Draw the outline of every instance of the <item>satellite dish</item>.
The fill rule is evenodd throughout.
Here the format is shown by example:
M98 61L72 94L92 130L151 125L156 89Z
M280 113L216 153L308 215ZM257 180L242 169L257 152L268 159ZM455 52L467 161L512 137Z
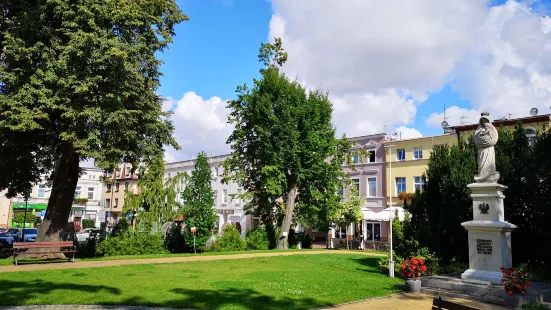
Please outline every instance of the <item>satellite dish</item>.
M441 124L442 128L444 128L444 129L449 127L449 125L447 121L443 121Z
M531 108L530 111L530 113L532 116L536 116L538 113L538 109L536 108Z

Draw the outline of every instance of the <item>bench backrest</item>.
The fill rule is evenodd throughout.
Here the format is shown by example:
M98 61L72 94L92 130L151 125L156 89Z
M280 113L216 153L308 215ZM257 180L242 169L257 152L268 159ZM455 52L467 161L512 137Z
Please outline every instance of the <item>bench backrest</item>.
M444 300L439 298L435 298L433 301L432 308L435 309L457 310L476 310L475 308L469 307L464 305L458 304Z
M13 248L18 249L23 249L42 248L58 248L73 247L73 242L71 241L58 241L56 242L17 242L13 243Z

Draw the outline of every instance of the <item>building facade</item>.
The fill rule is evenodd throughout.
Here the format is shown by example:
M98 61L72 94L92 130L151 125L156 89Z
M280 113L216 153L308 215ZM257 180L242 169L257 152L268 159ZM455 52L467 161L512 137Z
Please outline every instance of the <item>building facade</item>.
M384 143L386 150L386 174L388 177L386 180L388 190L386 192L387 205L397 206L401 207L403 203L398 197L401 192L413 193L417 190L422 190L423 182L422 177L428 167L428 163L432 149L435 147L446 145L453 145L457 144L457 139L454 133L401 140L388 140Z
M1 192L0 193L0 228L2 228L6 229L10 226L9 224L11 220L11 200L4 196L7 192L8 191L3 191Z
M102 203L102 182L103 170L96 168L83 168L83 174L79 177L75 193L74 200L69 217L69 221L74 223L75 228L78 232L82 227L82 219L89 219L94 221L97 228L103 220ZM17 227L21 223L14 223L10 221L17 212L23 212L26 210L34 213L35 217L43 220L46 210L51 191L51 186L45 177L38 184L34 185L27 200L22 196L18 196L12 199L9 214L8 226L13 227ZM30 222L28 226L34 226Z
M380 216L370 216L376 214L381 214L386 207L385 197L386 189L386 183L385 154L384 143L386 139L385 133L365 136L355 137L348 139L354 144L352 147L354 168L344 164L343 169L349 176L352 182L350 186L355 186L360 196L364 201L362 208L362 212L365 216L360 223L351 225L350 227L337 227L330 229L329 235L330 247L338 247L337 243L341 244L346 240L354 240L359 242L363 246L367 245L369 247L376 242L383 241L387 238L387 230L388 222L383 221ZM342 196L345 200L350 192L349 188L343 188ZM363 149L369 155L365 156L360 154L359 149Z
M243 209L246 202L233 196L243 193L243 188L233 181L228 184L223 184L221 178L223 171L222 163L230 155L221 155L219 156L212 156L208 157L208 161L211 168L212 176L212 181L211 183L213 191L215 204L215 209L218 219L215 225L215 230L219 231L224 224L229 224L234 225L241 231L241 235L244 239L247 231L253 228L254 220L251 215L246 215ZM175 162L165 164L165 177L173 177L179 173L185 173L191 176L191 172L194 170L195 160L189 160L185 161ZM180 197L185 187L181 187L177 197Z
M108 223L108 225L112 225L116 223L123 217L122 210L123 210L127 191L135 194L139 194L138 179L138 171L132 172L132 165L128 164L120 164L115 170L104 173L103 184L103 201L104 221Z

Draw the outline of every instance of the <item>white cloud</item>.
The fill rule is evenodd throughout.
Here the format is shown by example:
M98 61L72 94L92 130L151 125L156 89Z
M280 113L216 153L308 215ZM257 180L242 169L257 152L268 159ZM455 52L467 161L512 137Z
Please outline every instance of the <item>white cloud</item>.
M472 109L467 109L461 108L457 106L452 106L448 108L447 107L445 115L446 121L450 126L456 126L466 124L473 124L478 122L481 113L479 111ZM434 112L426 120L426 124L429 126L441 128L441 125L444 120L444 113L438 113ZM496 117L493 118L496 119Z
M323 0L272 0L274 13L270 22L269 38L281 37L285 49L289 54L289 59L283 68L289 76L297 76L311 88L321 87L329 92L335 104L335 122L339 130L351 135L366 134L383 131L385 126L391 128L397 125L411 123L416 114L416 105L426 100L428 93L440 89L455 65L471 47L473 40L472 35L484 19L487 9L485 1L475 0L441 1L423 0L412 2L351 0L345 1Z
M393 133L396 133L396 138L399 139L405 139L418 138L423 136L417 129L413 128L409 128L404 126L400 126L395 129Z
M197 156L198 151L204 151L209 155L212 153L218 155L229 153L229 146L225 143L233 128L231 125L227 124L227 116L229 112L226 108L226 102L217 96L206 100L194 92L186 92L182 98L178 101L173 100L170 107L174 112L171 118L175 125L176 129L174 135L178 143L182 149L178 152L172 148L168 148L165 153L165 160L170 162L172 161L187 160Z
M547 17L543 19L541 14L525 4L514 1L509 1L503 5L491 8L487 18L476 34L477 39L475 47L458 63L453 73L455 80L453 84L454 90L459 91L463 98L470 100L474 109L481 111L489 111L494 119L501 118L511 113L511 117L520 117L529 115L530 108L537 107L541 113L549 113L551 102L551 38L551 19Z

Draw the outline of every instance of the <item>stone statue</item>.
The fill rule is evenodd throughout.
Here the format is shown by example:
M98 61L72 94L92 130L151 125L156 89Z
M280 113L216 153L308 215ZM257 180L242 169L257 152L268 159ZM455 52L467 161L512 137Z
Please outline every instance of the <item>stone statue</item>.
M478 151L478 175L474 177L476 183L495 183L499 180L500 174L496 171L495 156L495 152L494 147L498 140L498 134L497 130L490 121L489 113L485 112L482 113L479 121L479 125L475 132L474 141Z

